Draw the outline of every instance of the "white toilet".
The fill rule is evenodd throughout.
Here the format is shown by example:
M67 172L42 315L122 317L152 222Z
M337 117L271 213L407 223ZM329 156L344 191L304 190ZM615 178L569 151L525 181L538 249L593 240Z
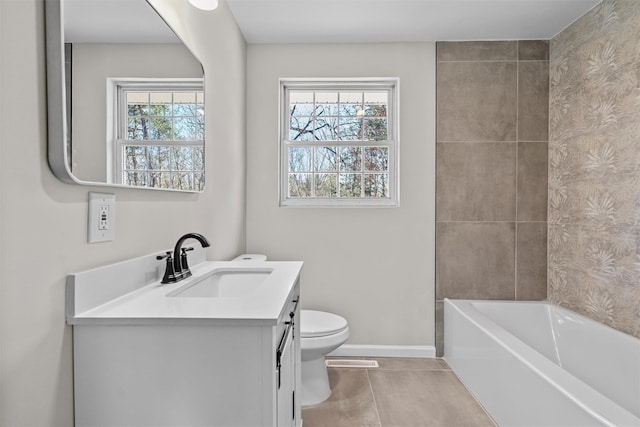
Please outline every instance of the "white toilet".
M331 393L324 356L336 349L348 339L349 335L348 323L343 317L327 312L311 310L301 310L300 330L301 352L302 365L301 370L301 406L309 406L316 405L327 399ZM232 261L266 261L266 255L258 254L245 254L237 257Z
M302 406L316 405L327 399L331 393L324 356L342 345L349 338L349 329L346 319L338 315L321 311L307 310L301 310L301 336L301 356L302 360L301 373L301 402Z

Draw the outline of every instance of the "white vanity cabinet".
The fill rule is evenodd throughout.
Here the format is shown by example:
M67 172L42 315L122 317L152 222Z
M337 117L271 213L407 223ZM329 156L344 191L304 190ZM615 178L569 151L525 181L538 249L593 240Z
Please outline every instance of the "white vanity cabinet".
M300 356L300 341L298 324L300 317L298 305L299 296L291 300L294 304L288 311L290 319L280 322L285 325L285 329L277 334L281 337L276 352L276 385L277 427L294 427L300 424L298 421L301 417L300 410L300 404L297 400L296 395L296 390L301 390L299 382L301 377L300 374L301 363Z
M186 316L179 305L190 304L200 310L215 312L215 301L173 298L164 309L175 311L163 317L155 317L144 314L137 318L132 315L134 302L144 297L143 293L125 298L126 302L117 302L100 306L74 318L73 323L75 426L288 426L301 426L300 398L295 394L300 390L300 336L298 327L299 315L299 282L297 274L284 297L278 313L273 317L261 315L220 318L197 315ZM248 311L255 304L255 311L260 312L260 298L246 302Z

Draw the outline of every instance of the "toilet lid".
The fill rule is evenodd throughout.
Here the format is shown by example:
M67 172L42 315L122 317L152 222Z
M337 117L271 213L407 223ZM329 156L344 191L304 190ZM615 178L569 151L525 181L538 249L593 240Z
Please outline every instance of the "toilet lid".
M330 335L341 332L347 328L347 320L338 315L321 311L309 310L301 310L301 337L303 338L318 337Z

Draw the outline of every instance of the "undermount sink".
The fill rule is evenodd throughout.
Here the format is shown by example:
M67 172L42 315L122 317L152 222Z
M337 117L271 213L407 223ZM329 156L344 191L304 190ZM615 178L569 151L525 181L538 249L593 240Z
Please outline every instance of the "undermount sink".
M257 291L274 269L263 268L259 269L255 268L230 269L216 269L202 277L194 277L182 286L168 294L167 297L189 297L212 298L239 298L249 296Z

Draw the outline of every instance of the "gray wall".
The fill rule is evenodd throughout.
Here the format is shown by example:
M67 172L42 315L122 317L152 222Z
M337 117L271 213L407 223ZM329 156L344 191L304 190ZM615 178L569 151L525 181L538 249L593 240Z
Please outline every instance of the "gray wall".
M639 38L640 18L640 2L633 0L606 0L552 40L551 47L549 210L549 299L627 333L640 337L640 226L640 49Z
M541 300L546 298L547 168L548 76L548 43L544 41L508 41L504 42L443 42L437 44L437 120L436 263L436 313L438 354L442 354L443 298L522 300Z
M301 279L303 308L328 310L344 316L350 325L349 345L429 346L433 352L434 335L434 296L435 104L435 55L433 43L404 43L374 44L250 45L248 49L247 196L247 247L249 251L268 254L272 259L302 259L305 263ZM283 77L400 77L400 206L395 208L278 208L278 119L279 79Z
M72 387L72 328L65 325L65 280L68 273L170 248L181 234L191 231L203 232L214 244L207 257L224 260L244 251L245 101L246 45L225 3L217 10L212 26L200 22L202 16L180 0L154 0L167 14L169 20L184 19L191 23L187 37L205 67L207 99L207 189L200 195L126 189L107 189L117 196L116 241L87 245L87 192L106 189L64 184L56 179L49 170L46 157L47 138L44 13L44 0L1 0L0 8L0 126L3 130L0 145L0 426L73 426Z

